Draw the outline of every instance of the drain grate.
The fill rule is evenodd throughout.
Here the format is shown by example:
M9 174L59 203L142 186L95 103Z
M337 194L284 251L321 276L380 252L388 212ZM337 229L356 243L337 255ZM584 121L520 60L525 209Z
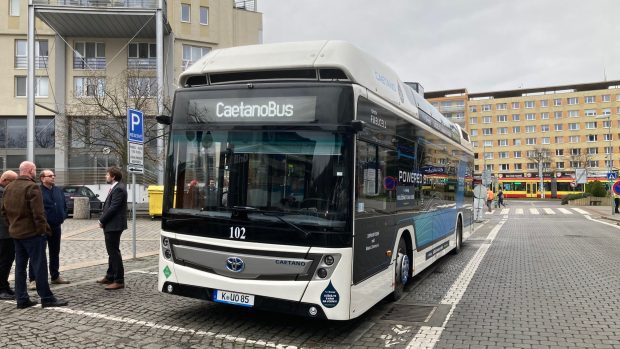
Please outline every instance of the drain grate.
M398 304L391 307L381 318L383 320L401 321L412 322L427 322L430 318L433 312L437 308L434 306L410 305Z

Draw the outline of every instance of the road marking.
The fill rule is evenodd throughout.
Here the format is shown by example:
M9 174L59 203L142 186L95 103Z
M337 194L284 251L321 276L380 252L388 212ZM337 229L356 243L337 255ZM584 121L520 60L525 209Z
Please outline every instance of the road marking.
M619 223L611 223L607 222L597 219L590 217L592 216L586 215L585 217L589 220L593 221L613 227L617 229L620 229Z
M544 208L542 209L546 212L544 213L551 214L557 214L550 208Z
M579 208L571 208L578 213L586 215L590 215L590 213L589 212Z
M508 214L510 210L511 209L504 208L503 210L502 208L501 214L504 215Z
M571 215L574 213L569 210L564 208L558 208L558 210L564 214L571 214Z
M523 214L524 212L525 211L521 208L517 208L515 212L515 214Z
M538 215L539 213L539 211L535 208L530 208L529 211L531 214Z
M503 219L491 230L486 239L489 243L481 245L475 254L463 270L457 279L452 285L440 303L451 305L451 308L444 321L442 326L421 326L417 333L407 346L406 349L432 349L439 340L441 335L452 315L456 306L460 301L484 257L501 228L507 219Z

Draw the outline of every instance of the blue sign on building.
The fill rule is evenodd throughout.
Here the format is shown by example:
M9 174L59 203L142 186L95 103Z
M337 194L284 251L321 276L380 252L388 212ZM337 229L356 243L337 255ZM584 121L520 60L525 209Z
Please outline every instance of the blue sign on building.
M131 142L140 143L144 143L144 125L143 112L133 109L128 109L128 114L127 118L128 122L128 140Z

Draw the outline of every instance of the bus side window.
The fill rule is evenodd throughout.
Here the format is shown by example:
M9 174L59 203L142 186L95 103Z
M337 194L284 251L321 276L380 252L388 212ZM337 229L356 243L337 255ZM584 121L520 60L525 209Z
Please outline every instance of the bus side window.
M356 181L356 211L358 214L369 213L381 213L394 211L395 200L393 191L386 190L384 184L387 174L387 164L393 162L390 155L391 151L385 148L362 141L357 141L357 158Z

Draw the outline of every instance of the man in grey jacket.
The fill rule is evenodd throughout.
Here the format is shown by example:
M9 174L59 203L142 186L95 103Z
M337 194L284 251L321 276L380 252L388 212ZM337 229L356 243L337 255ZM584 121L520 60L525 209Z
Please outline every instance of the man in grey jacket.
M0 300L10 300L15 299L14 291L11 288L8 279L15 257L14 243L9 234L8 230L8 226L4 217L0 215ZM4 188L18 177L17 173L9 170L3 173L0 177L0 208L2 205Z

